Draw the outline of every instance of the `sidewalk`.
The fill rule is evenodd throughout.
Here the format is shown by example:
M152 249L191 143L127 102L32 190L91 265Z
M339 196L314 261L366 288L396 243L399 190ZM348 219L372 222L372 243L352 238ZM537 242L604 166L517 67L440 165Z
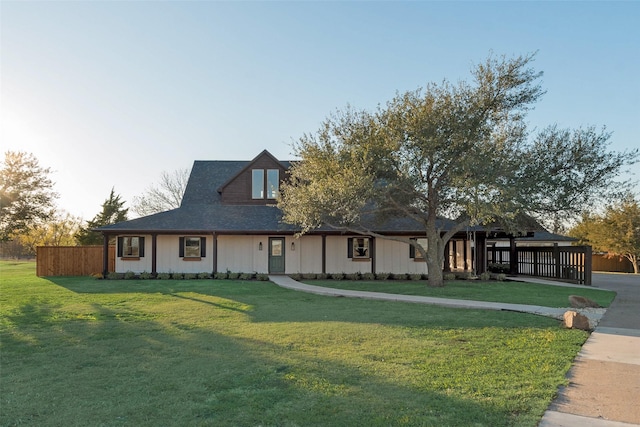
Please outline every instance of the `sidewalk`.
M617 427L640 426L640 277L630 277L632 284L616 283L616 287L607 286L607 275L599 275L594 287L615 290L618 295L604 317L597 313L584 313L599 325L581 349L568 375L570 384L559 392L558 396L545 413L538 427ZM329 296L336 296L440 305L448 307L515 311L540 315L561 319L567 308L553 308L538 306L452 299L335 289L304 284L296 281L287 276L269 275L270 280L282 287L299 291ZM561 286L566 285L545 280L536 282ZM616 310L624 312L624 316L617 315Z

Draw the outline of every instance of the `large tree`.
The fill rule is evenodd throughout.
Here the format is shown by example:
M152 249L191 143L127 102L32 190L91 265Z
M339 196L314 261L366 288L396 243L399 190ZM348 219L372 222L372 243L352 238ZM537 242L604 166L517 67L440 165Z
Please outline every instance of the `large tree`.
M444 247L453 235L469 226L499 222L509 231L519 230L518 219L529 215L542 220L560 213L572 212L601 195L625 163L635 161L638 153L613 153L606 150L609 134L589 128L571 131L551 127L530 139L525 122L526 113L543 94L539 81L541 74L531 68L532 54L511 59L490 57L472 70L473 82L430 84L425 88L400 94L373 113L348 109L338 112L326 120L316 133L304 135L294 146L294 152L302 160L293 165L289 182L283 185L279 204L286 222L299 226L304 233L322 226L389 239L374 232L379 221L393 217L409 217L421 224L428 242L425 249L414 239L394 237L415 247L427 261L430 286L443 286ZM446 230L440 228L440 216L455 220L455 227Z
M92 230L99 227L128 220L128 208L124 208L125 201L122 200L120 195L115 194L113 187L109 196L102 205L102 210L92 220L88 221L85 227L81 227L76 236L78 243L82 245L98 245L103 243L103 237L101 233L93 231Z
M628 195L622 199L606 207L603 214L585 214L577 225L570 230L569 234L579 239L582 244L591 244L596 251L607 252L609 256L622 256L626 258L632 263L635 274L639 273L640 245L640 203L632 195Z
M51 218L55 210L54 202L58 195L53 189L53 183L49 177L51 170L40 166L39 162L33 154L22 152L6 151L0 170L0 241L7 241L16 235L27 231L35 225L45 222Z
M189 176L189 169L180 169L170 173L163 171L158 185L152 185L146 190L144 194L138 197L134 197L133 201L132 210L140 215L148 215L173 209L180 207L181 202L185 191Z

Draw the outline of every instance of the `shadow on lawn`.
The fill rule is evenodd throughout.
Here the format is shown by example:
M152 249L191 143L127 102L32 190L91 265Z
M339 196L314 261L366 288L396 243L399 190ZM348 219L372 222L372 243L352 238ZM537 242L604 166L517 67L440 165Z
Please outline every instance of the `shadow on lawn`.
M202 280L188 280L176 281L148 280L144 281L126 280L111 281L72 277L47 278L53 283L76 293L102 294L125 293L144 293L168 295L177 298L190 300L196 303L215 305L215 303L196 296L200 295L227 299L252 307L247 311L239 310L250 316L254 322L315 322L334 321L383 324L422 327L459 328L509 327L550 327L560 325L557 320L538 316L514 312L448 308L429 305L348 298L320 296L281 288L271 282Z
M317 356L290 346L238 335L230 336L205 327L192 327L177 313L176 318L148 319L123 307L110 307L84 298L78 311L71 295L68 301L72 306L48 305L38 301L30 302L8 315L9 333L3 334L3 410L0 416L0 425L27 423L43 425L194 425L234 426L251 425L339 425L362 426L389 425L505 425L513 423L508 414L475 402L456 398L440 393L392 383L380 374ZM261 285L266 292L259 296L245 295L241 298L251 305L267 294L283 302L267 311L256 310L258 318L265 321L292 304L301 304L287 316L298 321L304 318L319 320L321 315L304 314L311 308L321 311L320 299ZM175 292L204 292L191 289L189 285L175 285L172 290L154 290L176 297ZM345 304L342 316L345 320L356 317ZM229 298L221 289L213 289L206 294ZM77 292L86 285L74 286L65 281L67 289ZM343 304L344 300L326 299L333 304ZM186 297L196 303L210 303ZM350 301L348 306L358 305L359 301Z

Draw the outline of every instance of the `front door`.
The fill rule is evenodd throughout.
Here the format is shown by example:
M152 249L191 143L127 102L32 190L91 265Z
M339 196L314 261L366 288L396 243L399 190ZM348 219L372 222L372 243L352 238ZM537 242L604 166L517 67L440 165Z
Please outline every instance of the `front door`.
M274 274L283 274L285 271L285 254L284 250L285 246L285 239L282 237L273 237L269 239L269 273Z

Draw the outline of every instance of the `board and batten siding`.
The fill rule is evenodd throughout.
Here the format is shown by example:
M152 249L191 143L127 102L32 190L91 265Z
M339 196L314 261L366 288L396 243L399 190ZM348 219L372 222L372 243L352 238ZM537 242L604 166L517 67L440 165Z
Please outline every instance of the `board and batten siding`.
M427 274L427 265L425 261L421 260L417 261L410 257L410 248L409 244L397 241L385 239L376 239L376 273L394 273Z
M207 235L189 234L187 235L159 235L157 238L157 273L211 273L213 270L213 235ZM205 256L198 259L188 259L180 257L180 238L185 236L192 237L204 237L206 240Z
M269 240L268 236L248 236L220 235L218 238L218 271L223 272L227 271L231 272L250 273L254 272L259 273L268 273L268 248ZM259 250L260 243L262 243L262 250Z
M322 236L305 235L299 238L291 236L286 236L285 241L286 254L285 265L285 270L287 274L300 273L322 273Z
M140 235L136 234L137 237L144 237L144 256L139 258L131 258L117 257L118 249L116 245L115 271L124 273L130 271L135 273L150 272L152 271L152 239L151 235Z

